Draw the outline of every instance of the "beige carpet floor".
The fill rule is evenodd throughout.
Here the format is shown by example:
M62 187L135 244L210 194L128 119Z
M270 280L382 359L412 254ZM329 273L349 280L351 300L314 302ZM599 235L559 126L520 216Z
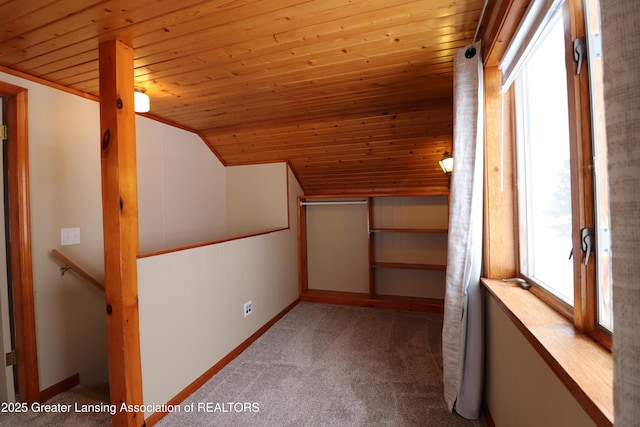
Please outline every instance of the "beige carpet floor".
M169 413L158 425L162 427L182 425L197 426L438 426L486 426L484 420L470 421L448 412L443 399L441 343L442 315L392 310L300 303L250 347L184 402L182 406L193 405L194 412Z
M443 399L441 345L442 315L392 310L300 303L246 350L179 406L195 408L192 412L183 411L168 414L157 426L269 426L395 426L439 426L482 427L487 425L483 419L471 421L448 412ZM78 413L73 409L66 413L0 413L0 427L27 426L110 426L109 413ZM47 404L79 406L97 404L97 400L81 389L75 389L52 398Z

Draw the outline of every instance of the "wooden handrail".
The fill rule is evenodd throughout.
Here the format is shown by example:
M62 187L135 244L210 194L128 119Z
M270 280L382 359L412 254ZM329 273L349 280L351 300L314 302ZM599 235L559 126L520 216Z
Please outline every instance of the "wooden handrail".
M80 267L64 255L54 248L50 253L55 258L59 261L64 265L61 269L62 275L66 270L71 270L79 276L84 279L89 283L102 291L105 291L104 285L90 275Z

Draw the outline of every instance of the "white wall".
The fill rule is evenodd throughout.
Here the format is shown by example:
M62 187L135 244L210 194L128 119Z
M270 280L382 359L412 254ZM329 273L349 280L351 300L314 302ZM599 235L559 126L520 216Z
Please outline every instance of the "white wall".
M45 389L77 373L84 385L102 384L108 380L106 323L103 294L71 273L60 276L58 263L49 256L50 249L58 249L100 281L104 280L104 267L101 184L99 103L7 74L0 73L0 80L28 89L29 153L31 219L37 343L40 389ZM223 166L197 135L139 116L136 119L137 141L140 244L142 252L226 237L226 174ZM81 228L81 245L60 247L60 228L77 227Z
M99 103L1 72L0 80L28 89L31 224L36 326L40 389L45 389L77 373L84 385L97 385L108 381L106 323L103 294L71 273L60 276L59 265L48 253L57 248L101 282L104 276L100 149ZM232 199L233 229L246 233L287 226L289 215L295 219L295 199L302 191L285 163L233 168L229 173L231 185L227 186L227 171L197 135L142 117L136 117L140 243L143 252L230 237L227 227L227 196ZM216 347L209 357L215 358L225 354L297 298L297 238L295 222L290 230L195 250L197 255L213 251L204 258L196 255L195 269L168 271L185 253L171 254L166 265L148 268L157 259L141 260L141 307L153 313L162 308L163 286L170 285L166 292L184 291L184 278L193 279L192 291L205 293L180 308L186 319L193 319L204 300L206 311L223 300L228 303L218 314L224 319L237 317L245 300L254 299L254 314L244 322L224 333L221 347ZM60 228L77 227L81 229L81 245L60 247ZM164 347L145 360L146 373L163 359L156 356L165 351ZM156 277L151 294L145 278ZM288 211L287 194L290 198L292 213ZM172 308L180 299L180 293L171 303ZM224 254L220 259L214 256L221 250ZM199 289L204 284L213 286Z
M140 249L141 253L219 239L228 236L227 228L226 176L225 168L198 135L173 127L160 124L153 120L138 116L136 120Z
M231 236L248 234L266 230L287 227L288 223L287 212L287 179L288 167L285 162L236 166L226 167L227 187L227 209L228 227L227 231Z
M104 295L71 273L61 277L58 263L49 256L49 250L57 248L99 280L103 281L103 244L100 157L99 106L96 102L0 72L0 80L28 89L30 197L35 310L40 389L45 389L79 372L81 383L98 384L107 381L107 357L106 324L104 309ZM81 231L81 245L60 247L60 229L64 227L79 227Z
M165 404L291 303L298 298L297 252L297 235L296 222L292 221L291 228L282 231L139 259L138 266L140 329L144 404ZM293 174L288 172L289 190L288 208L285 200L285 217L288 211L295 218L296 197L303 193ZM253 304L253 314L247 317L243 316L243 304L250 300ZM185 364L185 355L190 356Z
M307 251L308 289L365 293L369 293L369 280L368 213L366 204L353 204L349 205L319 205L306 207L307 219Z
M490 413L496 426L515 426L524 427L531 426L586 427L595 425L591 419L547 364L497 304L493 297L486 295L486 370L485 399Z

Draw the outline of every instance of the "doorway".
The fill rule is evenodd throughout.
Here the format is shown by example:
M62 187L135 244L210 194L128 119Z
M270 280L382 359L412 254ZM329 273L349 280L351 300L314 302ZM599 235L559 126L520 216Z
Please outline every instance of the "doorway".
M6 99L0 95L0 143L2 147L2 167L3 172L0 176L0 188L2 192L3 207L0 211L0 224L5 225L0 227L0 348L4 357L0 366L0 402L16 402L17 379L15 373L15 365L11 364L13 357L15 345L12 293L10 287L10 272L8 267L10 263L9 242L7 238L6 213L7 204L6 179L7 168L6 159L6 139L5 131L6 115Z
M7 272L11 272L11 282L6 285L0 283L0 328L2 352L0 359L0 387L8 400L16 398L16 384L19 398L21 402L31 403L39 400L39 385L35 328L35 314L32 269L29 191L28 122L27 118L28 94L27 89L0 82L0 97L2 97L2 118L8 130L3 142L6 173L3 185L7 208L7 227L0 227L5 238L0 245L0 280L7 278ZM17 367L5 369L6 343L16 351ZM9 286L12 294L11 300L13 304L12 317L9 312ZM12 329L14 340L11 344ZM2 261L6 264L3 270Z

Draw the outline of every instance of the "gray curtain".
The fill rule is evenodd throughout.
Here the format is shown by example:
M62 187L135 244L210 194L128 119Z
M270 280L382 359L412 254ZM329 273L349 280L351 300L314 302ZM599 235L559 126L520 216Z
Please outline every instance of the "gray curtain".
M482 399L483 353L483 319L480 281L482 254L483 180L483 81L480 42L457 51L454 57L454 116L453 149L454 167L451 179L448 239L448 250L443 335L444 395L449 409L466 418L475 419L479 417Z
M640 0L604 0L602 4L605 99L609 172L612 245L614 332L613 348L614 366L614 410L615 424L622 426L637 426L640 422L640 266L639 260L640 238L640 161L640 61Z

